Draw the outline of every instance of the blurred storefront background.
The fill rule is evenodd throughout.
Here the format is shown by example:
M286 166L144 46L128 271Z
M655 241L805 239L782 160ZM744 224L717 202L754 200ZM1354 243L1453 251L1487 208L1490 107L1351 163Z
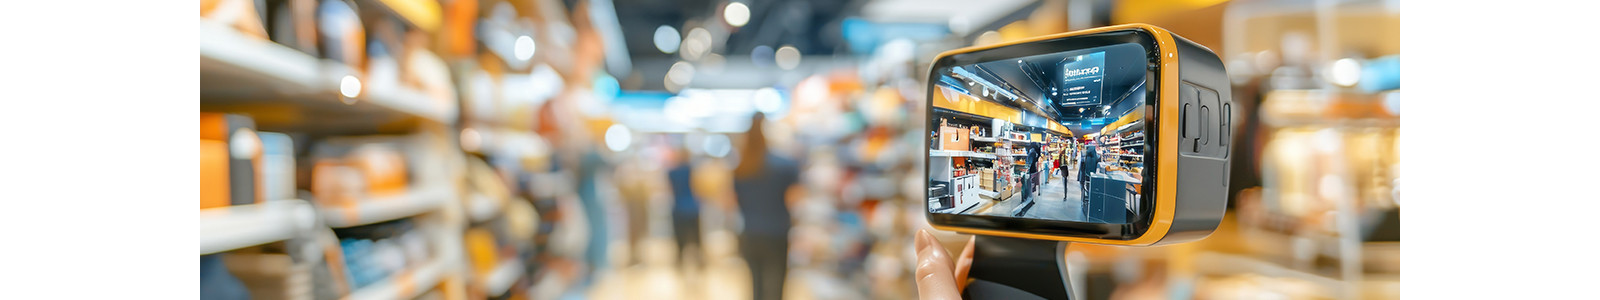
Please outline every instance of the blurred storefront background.
M1212 49L1226 61L1243 121L1237 128L1229 212L1221 227L1206 241L1139 249L1074 243L1068 250L1076 295L1084 299L1391 299L1399 296L1399 1L1053 0L799 0L203 0L201 4L201 296L205 299L768 299L914 299L912 233L924 228L922 157L928 63L939 52L1085 28L1135 22L1161 26ZM947 232L938 237L954 248L966 238Z

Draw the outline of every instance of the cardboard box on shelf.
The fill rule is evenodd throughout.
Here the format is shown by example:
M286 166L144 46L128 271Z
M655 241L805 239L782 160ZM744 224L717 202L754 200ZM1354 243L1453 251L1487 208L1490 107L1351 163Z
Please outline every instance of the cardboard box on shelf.
M970 151L970 134L968 130L955 127L945 126L940 126L940 138L942 150L959 151Z

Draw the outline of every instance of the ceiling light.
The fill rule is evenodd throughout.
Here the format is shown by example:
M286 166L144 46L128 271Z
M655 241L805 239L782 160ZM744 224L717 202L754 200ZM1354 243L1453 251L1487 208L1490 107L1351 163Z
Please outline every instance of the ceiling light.
M1359 82L1361 73L1361 65L1357 60L1350 58L1344 58L1336 61L1332 64L1329 70L1329 77L1334 84L1345 87L1353 86Z
M750 57L753 64L759 67L769 67L774 63L775 55L775 50L768 46L764 45L758 45L752 49Z
M769 87L765 87L755 91L753 96L754 104L758 111L770 115L778 111L781 107L782 103L781 94L775 89Z
M619 123L620 124L614 124L607 129L604 137L606 146L611 150L615 152L619 152L628 148L631 144L632 134L627 127Z
M802 57L798 49L792 46L783 46L776 50L775 57L776 64L781 68L785 70L791 70L798 66Z
M731 140L726 135L718 134L717 134L706 137L703 141L703 147L708 155L720 158L729 154L732 149Z
M360 80L355 77L350 75L346 75L341 79L340 86L340 94L348 98L354 98L359 95L362 87Z
M696 61L708 53L713 47L714 40L708 30L704 28L695 28L688 30L679 49L680 54L685 60Z
M668 87L676 87L680 88L685 87L690 83L694 76L695 72L694 66L685 61L680 61L673 64L669 69L664 79Z
M741 27L747 24L751 18L749 9L745 4L737 2L732 2L725 7L724 16L725 21L730 25L736 27Z
M657 28L654 34L654 42L657 49L664 53L670 54L677 52L682 41L678 31L673 27L666 25L662 25Z
M529 36L524 35L517 38L514 45L514 54L517 59L522 61L526 61L532 58L536 49L535 41Z

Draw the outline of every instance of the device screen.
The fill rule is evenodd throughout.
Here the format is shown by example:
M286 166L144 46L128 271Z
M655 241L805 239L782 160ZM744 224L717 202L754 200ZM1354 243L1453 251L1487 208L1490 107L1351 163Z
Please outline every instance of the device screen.
M1147 55L1139 44L1125 43L1076 50L939 67L930 99L932 108L928 156L928 208L930 213L986 216L1109 224L1129 224L1149 208L1140 206L1146 156L1145 129Z

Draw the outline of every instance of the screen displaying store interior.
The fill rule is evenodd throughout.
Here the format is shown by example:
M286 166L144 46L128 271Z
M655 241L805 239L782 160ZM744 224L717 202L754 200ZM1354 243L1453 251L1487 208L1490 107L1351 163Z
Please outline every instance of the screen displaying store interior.
M1085 49L943 67L935 71L937 81L929 96L933 109L928 144L928 208L931 213L974 215L1093 223L1130 224L1143 212L1140 201L1146 150L1144 116L1146 105L1146 54L1139 44L1119 44Z

